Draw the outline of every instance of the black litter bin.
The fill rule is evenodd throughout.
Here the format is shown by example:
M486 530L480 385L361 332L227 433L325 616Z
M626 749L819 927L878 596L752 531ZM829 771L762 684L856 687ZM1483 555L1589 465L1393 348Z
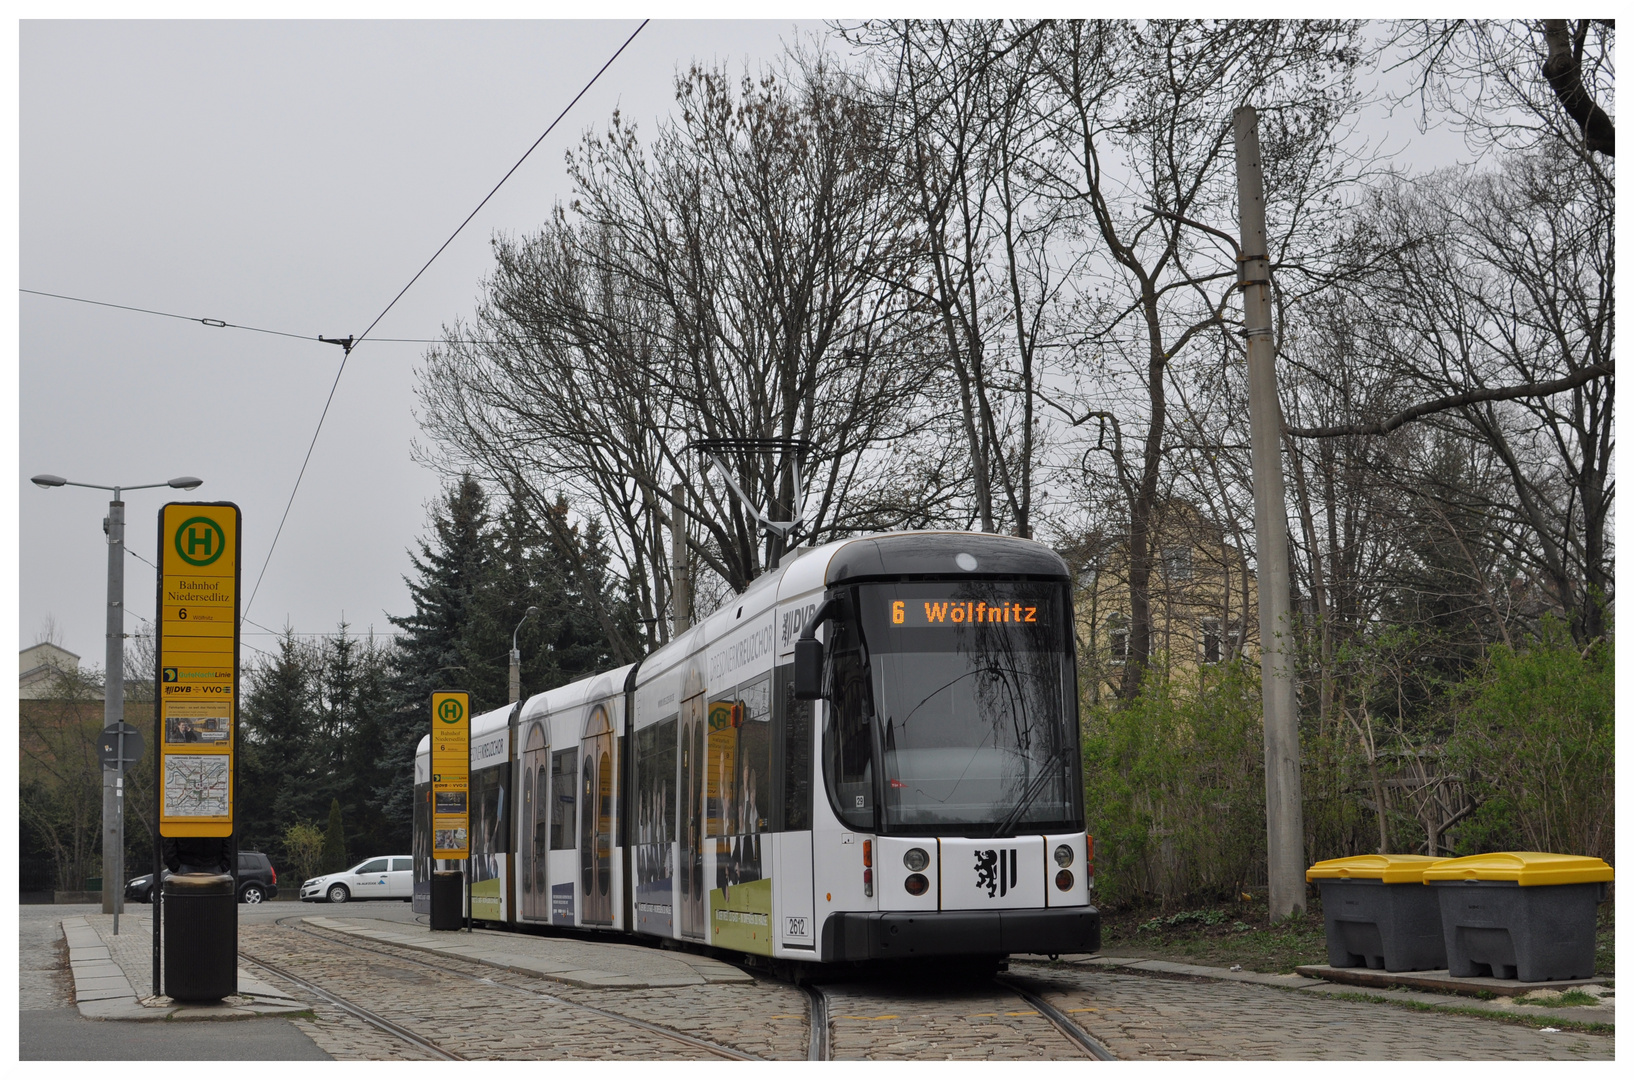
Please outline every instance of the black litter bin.
M237 993L237 958L236 953L237 907L233 876L227 874L205 873L187 873L165 876L162 887L163 919L163 989L171 998L182 1001L214 1001Z
M430 926L433 931L461 930L463 923L464 876L462 871L435 871L432 876L431 887L431 917Z
M1457 977L1487 976L1531 982L1592 978L1595 967L1595 925L1597 904L1604 900L1614 869L1598 858L1538 852L1503 852L1442 861L1424 872L1425 881L1438 895L1450 975Z
M1317 883L1321 893L1330 966L1339 968L1364 966L1393 972L1438 969L1447 965L1438 895L1423 884L1423 871L1442 860L1427 856L1385 854L1356 856L1318 862L1307 871L1307 881Z

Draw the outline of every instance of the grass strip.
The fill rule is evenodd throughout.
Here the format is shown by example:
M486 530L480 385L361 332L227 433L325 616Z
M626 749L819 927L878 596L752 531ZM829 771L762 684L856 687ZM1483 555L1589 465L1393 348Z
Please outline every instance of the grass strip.
M1339 992L1322 994L1323 997L1340 1000L1393 1005L1426 1012L1439 1012L1505 1021L1535 1028L1552 1027L1584 1033L1614 1036L1615 1026L1598 1022L1574 1020L1569 1018L1478 1009L1466 1006L1446 1005L1410 1000L1402 1000L1374 994Z

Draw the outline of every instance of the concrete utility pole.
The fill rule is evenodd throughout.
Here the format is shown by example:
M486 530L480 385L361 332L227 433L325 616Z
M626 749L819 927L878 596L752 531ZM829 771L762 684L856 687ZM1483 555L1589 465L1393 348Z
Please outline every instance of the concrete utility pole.
M691 588L689 569L689 554L686 541L685 487L680 483L671 486L672 505L670 510L672 547L671 561L672 577L671 595L673 610L673 624L672 637L678 636L690 628Z
M115 489L104 524L108 548L106 629L105 642L105 728L122 723L124 694L123 680L124 519L124 508L119 489ZM116 921L123 896L123 837L121 808L124 766L121 761L115 770L103 769L102 912L115 914Z
M1280 449L1282 424L1276 379L1263 180L1255 110L1246 106L1235 111L1233 119L1240 220L1240 268L1246 338L1260 625L1268 852L1269 913L1277 920L1305 907L1303 828L1297 706L1291 656L1290 565Z

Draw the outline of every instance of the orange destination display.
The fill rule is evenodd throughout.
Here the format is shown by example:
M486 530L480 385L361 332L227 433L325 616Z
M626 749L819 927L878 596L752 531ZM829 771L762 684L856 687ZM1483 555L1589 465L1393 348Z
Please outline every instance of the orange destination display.
M232 503L170 503L160 511L157 640L159 831L163 837L225 837L233 834L238 681L241 511Z
M889 600L889 620L892 625L918 628L960 626L974 623L989 624L1039 624L1047 620L1048 607L1019 601L954 599Z

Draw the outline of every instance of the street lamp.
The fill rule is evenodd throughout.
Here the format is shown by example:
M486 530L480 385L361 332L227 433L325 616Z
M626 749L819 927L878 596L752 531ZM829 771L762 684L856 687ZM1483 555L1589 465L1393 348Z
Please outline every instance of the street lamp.
M513 641L509 656L509 701L513 703L520 699L520 654L517 644L517 635L522 624L526 622L528 618L538 615L540 610L537 606L529 606L524 616L518 623L513 631Z
M124 573L124 507L121 491L165 487L192 491L204 482L192 476L180 476L160 484L109 486L76 482L51 474L38 474L31 481L41 488L76 486L113 492L108 515L103 524L109 547L107 579L107 604L105 657L105 728L123 723L124 680L123 613ZM118 934L118 917L122 908L123 842L122 804L124 771L123 734L120 735L115 769L103 771L102 858L103 884L102 911L114 914L114 934Z

